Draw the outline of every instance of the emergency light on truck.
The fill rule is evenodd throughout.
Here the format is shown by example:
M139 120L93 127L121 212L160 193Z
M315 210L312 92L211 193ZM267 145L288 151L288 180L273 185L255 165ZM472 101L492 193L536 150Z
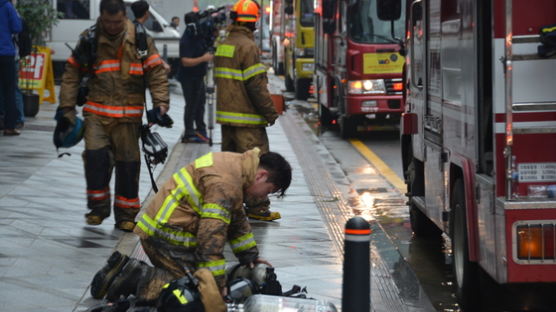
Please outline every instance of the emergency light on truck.
M554 229L556 222L556 220L549 220L535 221L529 220L527 221L519 221L514 224L514 230L516 242L514 246L514 257L517 261L516 262L523 264L548 264L548 263L552 264L556 262L555 257L556 242Z

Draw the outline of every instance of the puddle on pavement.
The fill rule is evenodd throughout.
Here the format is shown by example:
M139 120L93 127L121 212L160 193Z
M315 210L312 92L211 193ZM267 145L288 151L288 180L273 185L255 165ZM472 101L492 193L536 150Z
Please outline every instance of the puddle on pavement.
M438 312L457 312L461 311L455 299L452 282L453 278L451 271L451 248L447 239L441 238L432 241L413 237L409 217L409 210L406 205L407 197L394 194L385 187L351 189L347 197L347 203L355 215L361 216L370 222L374 220L378 221L388 237L383 239L391 240L398 249L394 251L384 251L380 252L390 268L402 295L411 301L415 299L415 283L420 284ZM294 109L305 121L315 135L319 136L324 130L318 117L318 104L294 100L288 102L289 107ZM355 170L353 175L361 178L377 174L373 167L362 167ZM346 177L342 174L332 172L333 179L337 182ZM376 241L373 237L374 243L380 250L380 238ZM334 162L330 167L338 165Z

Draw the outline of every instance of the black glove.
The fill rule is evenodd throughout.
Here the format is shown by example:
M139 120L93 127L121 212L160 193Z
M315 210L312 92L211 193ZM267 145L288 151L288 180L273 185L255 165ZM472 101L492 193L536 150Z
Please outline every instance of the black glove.
M57 110L54 118L57 122L59 124L63 125L63 127L68 127L71 125L75 125L77 112L76 113L75 109L69 108L58 108Z
M168 114L161 115L159 106L155 108L147 111L147 119L149 123L153 123L157 124L162 127L164 127L171 128L173 124L173 120L171 118Z

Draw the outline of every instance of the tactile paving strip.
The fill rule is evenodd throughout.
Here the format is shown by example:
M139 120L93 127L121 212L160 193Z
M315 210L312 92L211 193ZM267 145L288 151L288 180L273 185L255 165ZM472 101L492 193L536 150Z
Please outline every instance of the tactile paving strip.
M315 202L321 213L326 223L337 250L343 256L344 226L347 220L354 215L346 204L345 196L332 177L332 170L335 176L342 170L329 165L336 162L301 118L295 116L296 112L290 111L279 119L298 158L308 185L315 198ZM371 303L373 311L408 311L407 307L399 296L399 291L392 278L386 265L373 246L371 250L372 267L371 272ZM373 226L375 231L380 231L379 226Z

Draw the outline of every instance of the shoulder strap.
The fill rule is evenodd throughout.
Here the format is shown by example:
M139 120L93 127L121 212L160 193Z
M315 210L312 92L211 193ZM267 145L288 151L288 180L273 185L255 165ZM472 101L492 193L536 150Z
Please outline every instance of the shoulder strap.
M147 38L148 35L146 31L144 26L140 23L139 23L135 21L133 23L135 26L135 43L138 55L139 55L142 61L145 59L148 53L148 49Z
M83 66L87 68L87 74L93 74L93 66L96 61L97 57L97 46L98 36L95 24L87 29L85 33L80 36L78 43L76 47L72 52L73 57L75 58L76 62Z

